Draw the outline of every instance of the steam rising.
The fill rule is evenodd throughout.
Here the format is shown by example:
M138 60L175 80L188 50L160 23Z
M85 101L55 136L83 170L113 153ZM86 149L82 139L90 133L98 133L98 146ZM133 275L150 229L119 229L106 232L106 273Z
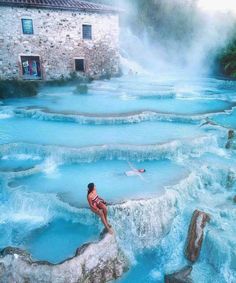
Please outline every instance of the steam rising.
M205 10L211 11L212 12L217 11L221 11L221 12L225 11L226 12L231 12L236 13L236 9L235 0L223 0L225 1L219 0L199 0L198 3L199 7Z
M236 8L234 0L153 0L148 1L144 0L108 0L101 2L108 4L114 4L125 11L121 17L121 54L123 58L124 67L124 71L129 72L136 72L140 73L140 69L144 72L150 71L155 74L166 73L180 73L184 75L200 75L209 74L213 67L215 57L221 48L225 47L234 34Z

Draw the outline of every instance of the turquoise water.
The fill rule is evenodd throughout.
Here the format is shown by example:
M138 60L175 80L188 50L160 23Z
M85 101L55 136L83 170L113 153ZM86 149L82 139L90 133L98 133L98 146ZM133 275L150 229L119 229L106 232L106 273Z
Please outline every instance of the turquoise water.
M45 260L45 251L47 251L47 260L53 263L65 261L65 254L62 253L61 246L66 252L66 257L74 257L76 249L85 243L97 240L96 234L99 233L99 229L96 227L75 223L63 220L55 220L42 228L32 231L26 239L24 239L24 245L29 252L34 255L34 259L41 260Z
M87 207L87 201L85 197L87 184L91 181L95 182L99 191L109 203L115 203L124 201L128 199L138 199L150 197L162 193L165 186L176 183L190 172L183 167L167 160L157 161L136 162L132 165L138 168L145 168L146 172L141 177L137 176L126 177L125 172L131 170L127 161L101 161L93 163L82 164L62 165L56 168L55 163L51 163L51 167L46 163L43 172L29 176L19 178L11 183L11 187L15 187L24 186L25 191L29 192L34 191L44 193L58 193L65 200L79 207ZM51 159L49 162L53 162Z
M73 256L78 247L90 241L98 240L103 227L100 221L88 208L86 197L86 187L89 182L96 182L98 193L109 202L109 218L116 232L118 242L132 263L130 269L118 282L163 282L164 274L176 271L187 264L183 254L189 221L194 210L199 208L211 214L211 222L207 225L205 238L200 258L193 268L192 277L195 282L206 283L236 282L235 251L236 246L235 233L236 207L232 200L236 192L235 182L236 176L235 140L230 149L226 151L227 133L230 128L235 129L236 83L212 78L195 78L189 79L166 77L125 77L95 82L88 85L88 93L79 94L76 85L42 88L37 97L32 98L3 100L0 108L0 247L13 246L20 247L28 251L34 260L46 260L56 264ZM146 172L140 176L127 177L124 173L130 169L130 164L136 168L145 168Z
M213 121L225 127L232 128L232 129L236 129L236 110L234 109L233 111L227 114L224 114L214 117Z
M34 119L12 118L7 121L7 124L5 120L0 120L0 125L1 143L25 142L30 143L35 143L55 145L64 145L72 147L77 147L90 145L113 144L151 144L165 142L176 139L181 137L186 138L201 136L203 132L201 128L195 128L190 125L166 122L144 122L140 124L130 125L83 125L65 122L61 122L59 125L52 121L48 121L45 126L45 121L39 121ZM145 131L147 135L144 140L143 134Z

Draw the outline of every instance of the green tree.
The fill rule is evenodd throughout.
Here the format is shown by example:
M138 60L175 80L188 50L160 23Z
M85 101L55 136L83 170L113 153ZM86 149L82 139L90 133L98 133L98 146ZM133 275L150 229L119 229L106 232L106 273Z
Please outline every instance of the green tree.
M227 76L230 76L236 78L236 35L234 39L235 40L232 40L226 48L220 51L217 60L218 65L219 63L220 72Z

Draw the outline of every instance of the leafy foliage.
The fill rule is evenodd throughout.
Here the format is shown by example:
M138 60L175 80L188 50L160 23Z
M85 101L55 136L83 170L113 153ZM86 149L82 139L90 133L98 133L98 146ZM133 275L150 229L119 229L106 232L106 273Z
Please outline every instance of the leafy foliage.
M218 57L218 59L217 61L219 62L220 70L224 75L229 76L236 78L236 38L232 41L231 41L229 45L223 50L221 52Z
M31 81L11 80L0 80L0 99L8 98L21 97L28 97L37 95L39 84L37 81Z

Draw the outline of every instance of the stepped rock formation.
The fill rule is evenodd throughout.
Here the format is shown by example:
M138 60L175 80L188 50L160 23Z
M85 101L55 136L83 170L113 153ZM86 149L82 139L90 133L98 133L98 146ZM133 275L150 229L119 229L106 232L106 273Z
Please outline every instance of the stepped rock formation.
M193 263L197 260L200 253L203 240L204 232L204 226L205 228L207 221L208 223L210 219L209 215L204 212L198 211L200 210L195 210L192 216L192 217L188 232L187 244L185 252L186 258Z
M3 283L26 283L36 283L40 282L49 283L73 283L77 282L94 283L108 282L121 276L128 268L128 261L120 250L116 241L115 236L106 233L99 242L86 244L77 250L75 256L58 264L54 264L44 261L40 261L34 262L28 253L19 249L8 247L1 251L0 264L0 282Z
M192 270L192 266L187 266L185 267L179 271L171 274L165 275L165 279L164 277L165 283L191 283L192 281L192 279L188 276L191 274Z

